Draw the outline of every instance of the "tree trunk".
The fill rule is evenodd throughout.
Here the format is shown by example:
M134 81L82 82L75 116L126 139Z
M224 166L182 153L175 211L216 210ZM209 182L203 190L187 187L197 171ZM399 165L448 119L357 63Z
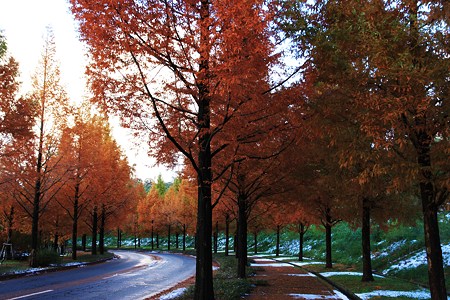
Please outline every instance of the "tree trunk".
M280 227L282 226L278 225L277 224L276 237L276 256L278 257L280 253Z
M255 230L254 235L254 254L257 254L258 253L257 242L257 233Z
M226 227L225 225L225 256L228 256L229 254L229 216L230 215L226 214L225 223Z
M99 236L99 252L102 256L104 253L104 239L105 229L106 213L104 204L102 204L102 209L100 221Z
M159 249L159 233L156 233L156 248Z
M418 134L419 145L418 146L418 163L422 170L421 171L422 179L420 183L420 191L422 206L424 225L425 242L428 265L428 273L431 296L432 299L446 299L447 295L444 271L441 245L440 240L439 224L437 215L439 207L436 203L434 188L432 183L431 162L430 149L431 137L422 132Z
M432 164L431 159L431 146L434 136L426 131L427 127L434 122L432 119L428 120L426 115L420 113L414 117L416 131L410 134L416 140L412 142L416 149L417 155L417 162L420 169L420 173L421 177L419 182L424 224L425 243L428 263L428 273L431 296L432 299L447 299L447 293L445 283L444 269L440 239L439 226L437 214L440 204L436 198L435 188L433 185L433 175L431 169ZM418 13L419 9L419 1L410 1L409 7L410 27L410 35L411 39L410 46L410 50L413 55L414 59L413 63L415 68L421 68L420 64L417 63L421 57L423 48L420 44L419 38L420 34ZM421 100L425 98L426 89L421 83L415 85L414 96Z
M304 224L300 222L299 225L299 261L303 261L303 246L305 230L305 226Z
M7 238L6 243L12 245L13 224L14 222L14 206L11 205L10 210L8 214L7 221L8 221L7 226ZM13 246L9 247L10 250L6 252L6 259L10 260L13 258L12 247Z
M120 247L120 228L117 228L117 249L121 248Z
M183 247L182 245L183 249L183 252L186 251L186 224L183 224L183 236L182 241Z
M370 234L371 230L370 225L370 218L371 209L370 204L368 199L364 197L362 200L363 201L362 206L363 211L362 214L362 250L363 266L363 270L362 281L367 282L374 281L372 270L371 259L371 251Z
M77 244L77 232L79 211L79 189L80 185L78 179L75 185L75 190L73 208L73 212L72 233L72 259L75 260L77 259L77 250L76 252Z
M238 278L246 278L247 253L247 200L245 195L238 193L238 228L237 241L238 245L237 249L238 257Z
M332 268L332 248L331 238L332 240L331 231L332 227L330 223L327 222L324 226L325 226L326 236L326 268Z
M31 248L30 267L37 267L38 263L36 257L38 249L38 230L40 207L40 203L42 192L42 184L41 180L42 172L42 168L44 137L44 124L45 102L46 87L44 86L43 95L41 101L42 107L40 113L39 141L39 145L37 157L36 168L36 174L37 176L35 184L33 205L32 218L31 243ZM47 80L44 78L44 82Z
M177 250L178 248L179 250L179 234L177 230L176 235L176 246L175 244Z
M93 215L92 234L92 242L91 253L92 255L96 255L97 253L97 227L98 221L97 206L94 207ZM72 250L75 251L75 249Z
M82 236L82 251L85 252L86 252L86 250L87 236L88 235L84 234Z
M151 236L151 250L154 250L154 224L153 226L154 221L152 219Z
M214 235L214 253L217 254L218 248L218 221L216 221L216 225Z
M209 26L210 12L210 1L206 0L200 2L199 12L200 18L199 22L200 26L200 51L197 83L198 91L198 106L197 121L199 134L198 139L198 201L196 234L197 238L196 273L196 277L194 295L194 300L210 300L214 299L212 268L212 247L211 243L212 229L212 206L211 191L212 175L211 150L210 143L212 137L210 131L210 107L211 97L209 87L210 80L209 61L210 50L211 46L210 41L210 30Z
M172 250L171 249L171 225L168 225L168 251Z

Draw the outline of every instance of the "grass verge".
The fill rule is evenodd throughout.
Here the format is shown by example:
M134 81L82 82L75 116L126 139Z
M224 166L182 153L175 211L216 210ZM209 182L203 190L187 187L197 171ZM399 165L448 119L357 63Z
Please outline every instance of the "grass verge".
M255 283L250 279L243 279L237 278L237 259L233 256L226 256L223 254L214 254L214 260L220 265L219 270L215 271L213 280L215 296L216 300L231 300L240 299L243 295L248 294ZM194 287L190 286L184 294L176 299L181 300L186 300L193 299L194 291ZM247 267L247 277L251 275L254 271L252 267Z

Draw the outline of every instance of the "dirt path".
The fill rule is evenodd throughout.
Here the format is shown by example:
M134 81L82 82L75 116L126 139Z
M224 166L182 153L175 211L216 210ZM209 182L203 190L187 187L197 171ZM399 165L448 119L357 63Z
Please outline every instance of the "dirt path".
M309 273L302 269L286 263L275 261L271 259L253 257L255 262L251 265L257 269L255 279L259 282L250 295L245 299L256 300L264 300L303 299L349 299L344 295L329 285L321 280L313 274Z

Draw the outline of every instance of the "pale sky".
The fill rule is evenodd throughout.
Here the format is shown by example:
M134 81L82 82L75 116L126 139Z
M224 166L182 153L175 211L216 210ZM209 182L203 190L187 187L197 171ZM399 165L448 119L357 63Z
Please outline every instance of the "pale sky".
M42 51L43 39L47 26L52 26L55 37L57 55L60 62L62 81L72 101L80 101L85 93L84 71L85 67L85 49L79 40L75 21L69 10L68 0L0 0L0 28L7 39L9 53L19 62L21 75L20 79L22 83L22 92L26 93L30 87L31 76L36 68ZM162 167L152 167L155 161L147 156L145 144L138 147L132 146L131 137L126 130L114 125L113 134L128 156L130 164L135 165L136 177L143 179L156 179L158 174L162 174L165 181L171 181L176 174Z

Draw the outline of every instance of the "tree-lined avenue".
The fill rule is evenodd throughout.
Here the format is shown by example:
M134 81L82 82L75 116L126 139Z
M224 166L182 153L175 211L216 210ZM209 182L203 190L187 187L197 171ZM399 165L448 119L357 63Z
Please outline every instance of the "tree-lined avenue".
M0 282L0 299L6 299L77 299L142 299L172 286L192 276L195 270L195 259L185 256L170 254L152 254L123 251L114 251L120 258L109 261L105 263L82 267L65 271L48 273L40 275L24 277Z

